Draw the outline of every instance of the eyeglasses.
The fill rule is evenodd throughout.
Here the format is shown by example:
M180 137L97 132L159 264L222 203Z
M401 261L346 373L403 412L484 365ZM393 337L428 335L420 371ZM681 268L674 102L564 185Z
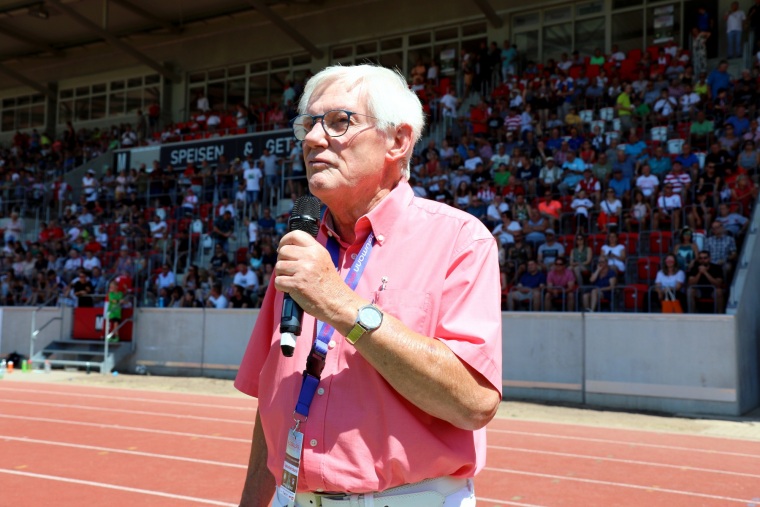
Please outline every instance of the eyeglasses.
M701 256L700 255L699 260L708 260L711 258L708 256Z
M363 116L370 118L377 119L375 117L345 110L330 110L321 115L314 115L302 114L292 119L291 123L294 135L297 140L302 142L317 122L320 122L326 134L332 137L339 137L346 134L351 123L350 119L352 115Z

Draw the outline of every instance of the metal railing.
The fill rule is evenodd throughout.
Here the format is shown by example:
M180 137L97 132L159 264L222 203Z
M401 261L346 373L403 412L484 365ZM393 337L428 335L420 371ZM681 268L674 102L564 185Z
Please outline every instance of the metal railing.
M31 366L33 360L35 348L35 343L38 335L48 326L54 322L59 321L63 322L63 305L57 305L60 309L60 315L50 319L40 327L37 327L36 318L38 312L42 309L49 306L50 303L59 298L57 294L48 299L43 304L39 305L32 311L30 340L29 351L29 361ZM62 336L63 332L63 326L61 326L60 336Z

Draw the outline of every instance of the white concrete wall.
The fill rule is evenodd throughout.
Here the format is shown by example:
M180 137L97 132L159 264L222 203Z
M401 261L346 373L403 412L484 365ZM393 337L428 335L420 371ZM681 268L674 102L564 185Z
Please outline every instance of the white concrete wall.
M627 409L730 415L737 415L755 407L740 405L742 384L734 315L674 315L547 313L503 313L503 382L505 399L561 401ZM211 310L146 308L137 310L135 327L136 353L117 366L118 370L131 372L141 365L154 374L234 378L259 310ZM21 308L3 308L1 355L15 350L27 354L31 310ZM39 341L40 345L58 337L58 328L51 327ZM46 309L43 314L55 316L55 309Z

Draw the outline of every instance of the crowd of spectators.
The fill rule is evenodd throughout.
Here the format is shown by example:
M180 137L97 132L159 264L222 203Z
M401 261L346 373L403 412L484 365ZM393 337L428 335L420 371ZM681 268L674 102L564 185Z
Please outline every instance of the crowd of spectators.
M695 72L691 53L671 44L642 51L562 55L558 62L520 64L517 48L506 42L501 50L493 42L474 53L462 52L457 76L442 76L436 64L415 63L408 80L425 105L431 132L445 133L419 147L412 161L411 183L417 195L449 203L480 218L498 240L504 309L550 310L659 309L663 300L677 300L685 310L723 310L738 250L757 194L760 131L757 121L757 69L745 70L738 79L728 75L726 61L710 72ZM178 168L155 163L115 174L107 167L83 176L78 199L62 177L68 170L116 145L177 140L185 128L207 134L224 129L285 128L301 85L288 85L282 102L256 110L236 105L234 114L218 115L203 95L197 97L197 112L188 123L159 128L154 112L107 132L66 130L54 141L36 132L18 134L0 159L5 182L2 195L5 217L0 304L101 304L109 281L114 279L141 304L170 307L257 307L272 274L278 238L287 230L287 216L275 216L262 204L262 194L285 179L284 194L296 198L305 191L300 146L294 141L286 158L269 153ZM50 206L56 218L28 232L13 200L23 198L26 206Z
M541 65L528 61L519 74L513 72L519 59L516 47L506 43L501 51L493 44L475 53L463 53L460 68L472 67L472 73L446 79L420 65L415 75L428 77L417 92L427 103L434 125L442 124L445 134L423 146L413 161L412 182L417 195L449 203L480 218L499 240L504 309L597 311L603 308L633 311L660 310L666 300L678 301L679 311L723 311L741 242L757 195L760 130L758 126L758 68L744 70L739 77L730 76L726 60L708 72L701 60L702 70L696 73L692 53L671 43L625 54L613 45L611 54L581 55L576 51Z

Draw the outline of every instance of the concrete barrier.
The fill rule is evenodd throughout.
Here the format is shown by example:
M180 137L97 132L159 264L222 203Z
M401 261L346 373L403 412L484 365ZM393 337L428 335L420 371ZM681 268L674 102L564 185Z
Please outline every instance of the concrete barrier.
M567 402L624 409L721 415L739 415L755 407L741 404L741 391L747 383L741 366L735 317L730 315L679 315L503 312L503 385L505 398L555 402ZM171 309L143 308L137 310L135 326L136 352L116 367L122 371L135 371L140 365L153 374L234 378L259 310ZM28 354L31 308L3 308L0 354L17 351ZM38 348L68 332L71 323L68 317L62 330L53 325L40 336ZM58 309L44 309L38 316L39 323L56 314Z

